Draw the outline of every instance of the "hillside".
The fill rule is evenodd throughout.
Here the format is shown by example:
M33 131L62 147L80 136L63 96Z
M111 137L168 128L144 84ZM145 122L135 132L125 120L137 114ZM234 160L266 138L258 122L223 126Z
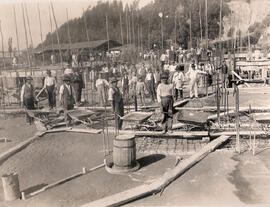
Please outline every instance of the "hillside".
M71 42L76 42L87 41L86 26L89 34L89 40L107 39L106 26L106 14L108 19L109 38L125 44L130 43L143 46L145 48L151 48L154 44L161 48L161 19L158 14L162 12L163 23L164 39L170 39L188 48L189 38L190 9L192 12L192 41L194 47L200 36L199 9L200 8L199 1L193 0L169 0L165 1L161 0L157 0L148 4L141 8L138 7L138 0L135 0L132 5L125 5L120 1L113 1L112 3L104 2L100 2L94 7L85 11L82 17L71 20L62 25L59 29L59 35L62 43L69 43L68 25L70 29ZM227 37L231 29L235 30L239 29L245 34L250 26L253 30L258 30L257 26L266 18L270 9L270 1L266 0L224 0L223 11L223 36ZM219 6L220 0L212 0L208 2L208 18L209 38L214 39L218 37L219 31ZM205 9L204 1L201 1L202 21L202 34L205 35ZM44 44L49 45L53 39L56 44L56 31L52 34L47 34ZM120 17L122 22L122 37L121 34ZM258 32L258 40L262 31ZM176 24L176 34L175 31L175 22ZM262 29L262 25L260 25L260 30Z

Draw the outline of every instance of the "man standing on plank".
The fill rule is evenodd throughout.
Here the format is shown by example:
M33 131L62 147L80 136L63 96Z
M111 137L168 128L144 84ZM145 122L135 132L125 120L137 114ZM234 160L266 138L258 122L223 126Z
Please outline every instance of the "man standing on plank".
M194 94L196 99L197 97L198 99L198 74L207 74L206 72L198 70L197 68L196 70L196 66L197 65L193 64L192 63L191 68L186 74L187 78L188 76L190 80L189 84L190 88L190 97L191 99L194 98Z
M109 94L108 100L110 101L113 113L115 114L115 125L117 130L121 130L122 128L122 122L123 122L120 117L124 116L124 108L122 96L120 91L117 85L118 80L114 77L110 79L110 86L108 94Z
M35 108L35 104L34 106L35 101L34 88L32 84L33 77L29 76L27 78L26 76L26 81L24 85L22 86L21 93L21 106L26 108L28 110L34 110ZM30 124L31 125L33 121L33 118L28 115L30 114L26 113L26 122Z
M168 74L165 73L161 75L161 82L158 86L157 91L157 99L160 104L161 108L161 113L163 113L163 118L162 122L163 126L163 134L167 133L169 129L170 134L172 131L173 113L174 113L173 106L173 84L169 84L168 81Z
M51 76L51 71L49 70L47 70L47 75L44 81L44 85L42 90L46 90L48 99L49 108L52 109L54 108L52 107L56 107L56 97L55 99L56 93L55 95L56 91L56 82L55 78Z
M64 110L65 119L67 127L68 126L69 126L71 122L71 118L68 116L67 112L68 110L72 110L74 109L75 99L75 92L72 86L71 85L71 78L69 75L65 74L63 78L63 83L60 87L59 94L59 101L62 106Z

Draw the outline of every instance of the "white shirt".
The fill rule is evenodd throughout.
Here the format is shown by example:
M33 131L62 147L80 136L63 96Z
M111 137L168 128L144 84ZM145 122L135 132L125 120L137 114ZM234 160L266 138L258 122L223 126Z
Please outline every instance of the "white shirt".
M73 72L74 71L70 68L66 68L68 69L65 69L64 74L72 74Z
M173 79L173 83L175 84L175 88L178 89L182 89L184 81L185 81L185 78L183 72L176 72L175 74L174 72Z
M29 83L27 83L23 85L21 91L21 102L23 102L25 90L25 85ZM34 90L33 89L33 91L34 91ZM34 95L33 94L33 96L34 96Z
M190 78L192 80L198 79L197 78L198 74L208 74L206 72L198 70L194 70L193 69L189 70L186 74L186 76Z
M96 87L103 85L110 87L109 86L109 82L108 84L107 80L103 79L97 79L96 82Z
M146 76L145 80L152 80L153 76L152 73L147 73Z
M64 92L64 84L66 86L70 94L71 92L71 86L66 84L67 83L65 83L61 85L60 88L59 92L62 96Z
M157 88L157 99L160 104L161 100L161 97L169 96L173 96L173 84L168 84L160 83Z
M54 77L50 77L48 76L46 77L45 78L44 83L44 87L49 86L56 85L56 81Z
M169 68L170 73L171 72L175 72L175 70L177 66L178 65L170 65Z

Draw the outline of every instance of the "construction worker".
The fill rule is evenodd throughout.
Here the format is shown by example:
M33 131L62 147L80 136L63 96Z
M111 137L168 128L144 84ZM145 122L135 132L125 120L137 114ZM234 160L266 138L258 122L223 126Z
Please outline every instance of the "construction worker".
M154 75L151 68L149 68L146 75L145 82L145 83L147 87L147 89L151 97L152 102L154 102L156 99L155 83L155 80Z
M190 88L190 97L191 99L194 98L194 94L196 99L197 97L198 99L198 75L201 74L207 74L206 72L198 70L197 68L196 70L196 66L197 65L193 64L192 63L191 68L186 74L187 78L188 76L190 80L189 84Z
M129 82L128 73L124 70L123 70L122 85L122 90L123 96L126 102L129 100Z
M145 103L145 96L146 86L143 80L143 77L141 76L139 76L138 79L136 86L136 93L140 100L141 101L141 105L143 106L147 105Z
M66 74L65 73L63 79L63 83L60 87L59 94L59 101L61 105L63 108L65 117L66 125L69 126L71 121L71 119L68 115L68 110L72 110L74 109L75 99L75 93L74 89L71 85L71 83L72 79L71 79L70 75Z
M53 109L53 107L56 107L56 98L55 100L56 93L55 95L56 91L56 82L55 78L51 76L51 71L49 70L47 70L47 76L45 77L43 89L41 90L46 90L48 99L48 104L50 109Z
M175 100L178 100L178 94L181 99L184 97L183 96L183 87L185 79L184 72L183 74L184 69L184 65L178 65L176 68L176 72L174 73L172 81L174 86L174 90Z
M109 87L109 84L106 79L105 80L102 76L103 73L100 72L98 76L98 79L96 81L96 86L99 98L100 107L101 106L105 106L107 102L107 91Z
M124 108L122 96L120 91L117 85L118 80L114 77L113 76L110 80L110 87L108 93L108 99L110 102L112 109L113 112L115 116L115 125L117 130L121 130L122 128L122 122L121 117L124 116Z
M21 106L26 108L28 110L34 110L35 108L35 101L34 88L32 84L33 77L29 76L27 78L26 76L26 81L24 85L22 86L21 93ZM26 122L30 124L31 125L33 121L33 118L28 115L30 114L26 113Z
M169 132L172 132L173 112L174 114L173 105L173 84L169 84L168 81L168 77L169 77L167 73L163 73L161 76L161 83L158 85L157 90L157 99L159 104L160 102L161 112L162 114L163 112L163 118L162 122L163 128L163 134L167 133L169 129Z
M84 87L84 83L83 79L82 74L79 70L78 68L76 69L75 70L75 71L73 75L73 85L75 92L75 97L76 97L75 101L77 106L79 106L81 101L81 98L82 90Z

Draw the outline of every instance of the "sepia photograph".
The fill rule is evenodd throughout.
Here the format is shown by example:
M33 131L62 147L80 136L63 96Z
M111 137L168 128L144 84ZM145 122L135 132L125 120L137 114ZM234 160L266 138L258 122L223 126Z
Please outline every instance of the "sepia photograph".
M211 206L232 207L253 206L270 207L270 0L0 0L0 207L103 207L112 206L149 207L192 207Z

